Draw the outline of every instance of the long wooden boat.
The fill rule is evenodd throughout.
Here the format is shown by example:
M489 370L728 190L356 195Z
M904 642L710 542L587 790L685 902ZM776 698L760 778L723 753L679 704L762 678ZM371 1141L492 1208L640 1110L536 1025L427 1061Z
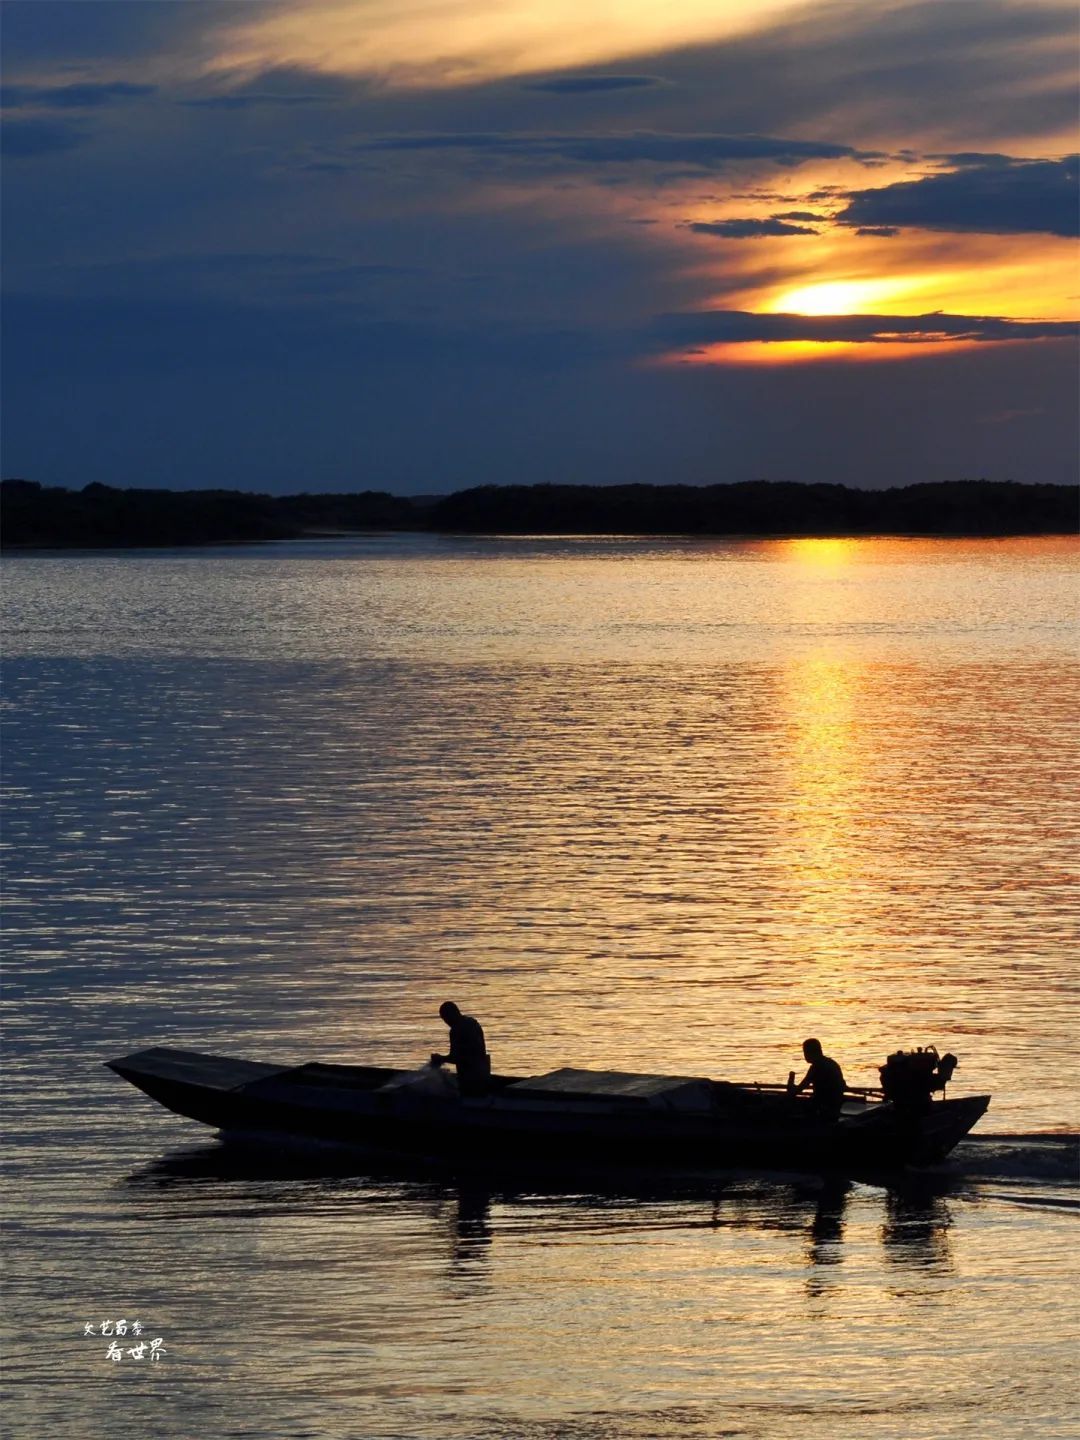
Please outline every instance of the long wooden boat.
M893 1170L940 1161L973 1127L989 1106L989 1096L933 1100L918 1112L860 1093L846 1099L839 1120L822 1120L809 1099L788 1094L784 1087L728 1083L704 1078L565 1069L530 1077L494 1076L489 1093L480 1098L460 1098L453 1075L441 1070L409 1071L375 1067L317 1063L283 1066L168 1048L152 1048L104 1063L172 1112L214 1127L225 1136L254 1135L334 1142L390 1154L498 1162L518 1157L547 1166L608 1161L636 1166L677 1165L718 1168L749 1163L775 1168L844 1168L850 1171Z

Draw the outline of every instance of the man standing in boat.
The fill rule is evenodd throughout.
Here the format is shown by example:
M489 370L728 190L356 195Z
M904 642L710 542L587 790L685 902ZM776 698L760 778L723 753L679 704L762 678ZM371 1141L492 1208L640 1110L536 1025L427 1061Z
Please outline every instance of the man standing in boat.
M789 1092L796 1095L808 1088L812 1090L814 1108L823 1119L836 1120L840 1115L846 1084L840 1065L833 1059L825 1055L820 1040L809 1038L803 1042L803 1055L810 1068L798 1086L794 1085L794 1075L789 1080Z
M478 1021L474 1018L463 1014L455 1003L447 1001L440 1006L439 1014L450 1030L450 1049L448 1054L432 1053L431 1062L434 1067L449 1063L456 1066L460 1093L463 1097L485 1095L490 1088L491 1064L486 1048L484 1033Z

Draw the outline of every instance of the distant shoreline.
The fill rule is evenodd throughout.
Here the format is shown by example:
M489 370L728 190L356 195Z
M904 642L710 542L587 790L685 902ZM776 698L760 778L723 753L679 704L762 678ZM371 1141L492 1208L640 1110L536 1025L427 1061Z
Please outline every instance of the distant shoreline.
M410 498L370 490L349 494L300 494L279 497L239 491L124 489L95 484L76 491L19 479L0 484L0 542L6 551L197 547L304 539L332 539L379 532L492 535L654 536L658 538L987 538L1029 535L1076 535L1080 529L1080 489L1074 486L982 481L940 482L862 491L846 486L758 481L700 487L675 485L573 486L569 485L483 486L442 496Z

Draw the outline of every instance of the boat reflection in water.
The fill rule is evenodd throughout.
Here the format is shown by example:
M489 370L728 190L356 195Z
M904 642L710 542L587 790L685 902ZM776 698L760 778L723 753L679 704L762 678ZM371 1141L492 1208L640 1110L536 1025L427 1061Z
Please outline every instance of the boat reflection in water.
M366 1220L377 1231L391 1212L399 1226L441 1236L446 1279L483 1283L499 1239L544 1244L591 1239L649 1240L665 1232L709 1231L734 1236L756 1232L801 1239L808 1295L822 1294L831 1282L827 1272L843 1263L846 1226L852 1201L870 1202L877 1212L877 1231L885 1258L895 1267L949 1268L950 1196L964 1196L970 1188L965 1180L943 1173L889 1179L883 1186L841 1177L738 1171L658 1176L622 1167L594 1165L552 1180L520 1167L502 1166L489 1178L448 1167L433 1175L431 1165L400 1161L358 1170L356 1155L332 1146L270 1152L264 1146L237 1143L173 1152L125 1178L128 1191L159 1193L174 1201L220 1200L230 1211L243 1199L245 1211L264 1219L324 1215L330 1206L338 1219L348 1217L368 1240Z

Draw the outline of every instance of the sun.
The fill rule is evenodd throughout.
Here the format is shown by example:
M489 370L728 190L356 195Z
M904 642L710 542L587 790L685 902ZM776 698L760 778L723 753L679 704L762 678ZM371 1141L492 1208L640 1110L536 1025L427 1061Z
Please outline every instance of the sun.
M766 309L774 313L791 313L807 315L847 315L867 312L868 308L881 303L889 304L900 296L920 288L925 282L925 276L900 279L895 277L877 279L828 281L796 288L777 295L767 304Z

